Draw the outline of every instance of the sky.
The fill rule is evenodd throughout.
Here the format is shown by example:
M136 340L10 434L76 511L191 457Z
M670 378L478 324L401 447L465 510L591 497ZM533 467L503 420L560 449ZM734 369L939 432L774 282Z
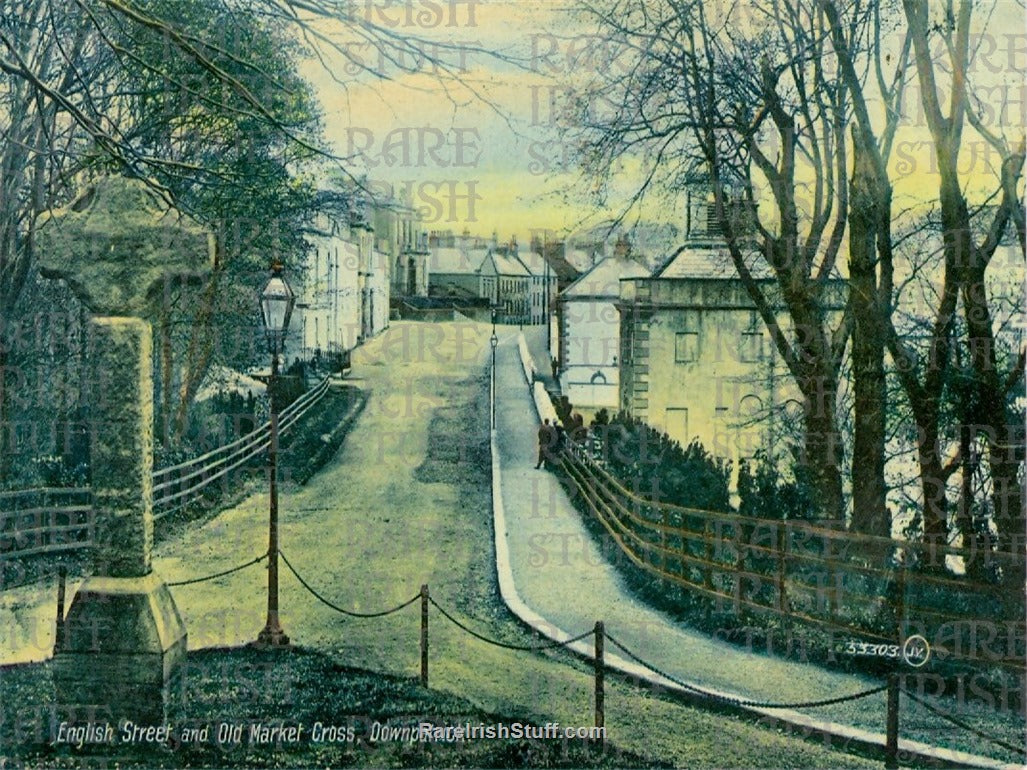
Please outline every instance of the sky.
M450 80L443 87L427 62L420 73L403 73L386 64L389 80L374 79L344 66L329 74L317 60L305 63L302 73L314 83L324 108L327 137L338 154L355 157L351 167L365 170L371 179L389 181L424 207L431 229L465 230L485 237L496 231L502 241L516 235L521 243L542 229L561 234L604 219L618 209L599 210L588 200L578 174L558 172L558 160L571 149L553 123L552 91L574 74L567 56L585 44L569 30L573 20L558 3L547 0L439 0L435 1L374 0L371 15L376 23L399 22L396 31L465 48L449 55L457 64L461 83ZM352 50L370 63L374 56L364 47ZM427 14L418 25L418 11ZM441 7L441 16L431 11Z
M563 234L621 213L635 177L631 168L611 169L612 190L609 209L599 208L578 173L558 170L558 159L570 149L565 135L552 123L551 96L588 73L581 71L596 59L580 54L597 43L579 17L567 11L563 0L360 0L359 11L396 34L422 39L428 52L435 43L455 46L448 56L455 64L460 80L438 78L427 58L412 72L379 60L340 26L323 30L337 41L350 42L349 53L386 73L385 80L360 73L339 54L327 51L322 62L311 58L301 71L313 83L323 106L327 139L338 154L349 157L348 168L389 184L423 211L427 229L469 230L482 236L497 231L501 241L515 234L522 243L540 228ZM1022 131L1027 103L1023 74L1027 69L1027 43L1022 6L1015 0L999 0L981 17L985 34L975 41L979 92L990 126ZM891 165L897 211L922 206L938 194L929 134L920 117L916 85L907 90L908 119L897 135ZM997 157L981 138L970 131L961 161L972 187L976 178L989 188ZM654 200L639 214L645 219L680 223L681 209L673 202ZM1002 115L994 107L1003 96L1011 105Z

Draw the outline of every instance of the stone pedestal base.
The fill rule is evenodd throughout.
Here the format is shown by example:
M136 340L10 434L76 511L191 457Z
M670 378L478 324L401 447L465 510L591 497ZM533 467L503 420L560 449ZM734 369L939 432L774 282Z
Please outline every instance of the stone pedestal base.
M53 667L59 703L83 713L88 706L96 706L99 713L106 712L111 720L128 719L141 725L163 722L167 686L185 658L187 633L167 585L153 572L142 578L96 576L88 578L76 593L66 617L63 643L55 652Z

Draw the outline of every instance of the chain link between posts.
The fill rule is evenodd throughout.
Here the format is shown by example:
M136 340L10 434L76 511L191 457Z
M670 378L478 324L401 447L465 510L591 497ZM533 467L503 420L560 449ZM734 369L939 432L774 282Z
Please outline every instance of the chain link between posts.
M908 698L922 706L930 712L956 726L966 730L978 737L990 742L995 745L1008 750L1021 757L1027 757L1027 750L996 738L941 710L934 707L908 690L903 687L902 691Z
M712 699L740 706L773 709L795 709L810 708L831 705L856 700L882 692L887 689L887 684L848 695L819 700L788 703L780 703L742 699L713 692L694 686L675 677L647 662L631 651L608 633L604 636L615 646L635 662L673 683L685 689Z
M537 651L564 647L592 635L591 629L567 640L550 642L536 645L516 645L489 638L478 633L466 626L441 607L435 599L429 597L428 601L447 619L462 630L475 638L494 646L506 649L520 651Z
M279 550L279 555L288 568L305 589L321 602L330 608L342 614L353 617L366 618L374 618L387 616L400 611L420 599L420 593L416 594L410 599L392 608L378 612L364 613L345 609L335 604L314 589L296 570L283 553Z
M268 557L267 552L245 563L229 569L198 578L167 583L166 585L170 587L181 586L199 583L211 580L237 572L259 563Z
M344 615L362 618L377 618L394 614L422 599L434 606L445 618L467 634L487 644L508 650L533 652L567 647L596 633L593 628L569 639L532 645L512 644L488 637L475 631L456 618L429 595L419 592L409 599L389 609L366 613L345 609L330 601L310 585L298 572L280 550L279 555L286 566L306 590L323 604ZM746 699L726 695L701 688L679 679L642 658L603 629L601 635L634 662L683 689L713 700L737 706L770 709L803 709L821 707L859 700L888 690L888 684L846 695L823 699L785 703ZM1020 757L1027 757L1027 750L996 738L937 708L903 687L902 691L910 699L944 720ZM267 559L269 554L265 553L240 565L202 577L167 583L169 587L183 586L209 581L241 571ZM603 669L610 667L602 663Z

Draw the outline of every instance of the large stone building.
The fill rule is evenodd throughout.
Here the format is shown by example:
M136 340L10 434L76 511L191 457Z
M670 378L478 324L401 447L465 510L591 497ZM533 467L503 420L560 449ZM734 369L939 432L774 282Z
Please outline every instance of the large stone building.
M772 370L772 355L763 324L740 280L723 267L724 254L710 250L690 248L680 251L663 270L649 278L630 278L622 282L618 307L620 314L620 366L619 407L686 445L696 439L717 456L735 460L753 455L759 445L759 435L750 424L775 396L762 382Z
M771 415L801 415L802 409L794 383L783 371L764 323L737 274L706 197L689 196L686 242L650 277L629 278L620 282L620 364L619 407L686 445L696 439L717 456L735 462L751 458L767 439L767 418ZM787 330L789 325L773 277L754 260L752 271L778 313L779 322ZM844 308L845 286L841 280L831 285L834 296L830 308L839 312Z

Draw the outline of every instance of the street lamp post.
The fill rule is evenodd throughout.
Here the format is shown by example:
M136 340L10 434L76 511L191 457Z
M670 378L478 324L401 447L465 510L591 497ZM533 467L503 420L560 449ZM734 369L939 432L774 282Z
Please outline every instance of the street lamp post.
M492 308L492 333L490 338L490 342L492 354L491 377L491 428L494 430L496 426L496 401L497 397L496 388L496 351L499 341L496 332L496 309Z
M278 501L277 478L278 430L278 406L276 393L279 359L295 300L295 295L281 274L282 266L276 262L272 267L272 276L261 295L261 307L268 345L271 356L271 369L268 385L270 412L270 441L268 455L269 483L269 524L267 617L265 626L258 635L257 644L263 647L284 647L289 645L289 638L281 628L278 609Z

